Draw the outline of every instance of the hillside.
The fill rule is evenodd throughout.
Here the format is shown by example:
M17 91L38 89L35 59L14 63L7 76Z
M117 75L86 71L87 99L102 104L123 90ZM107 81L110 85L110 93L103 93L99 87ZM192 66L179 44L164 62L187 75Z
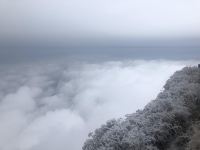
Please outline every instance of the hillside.
M97 129L92 133L89 134L89 139L85 143L82 150L199 150L200 148L200 69L196 67L186 67L179 71L175 72L174 74L166 83L163 91L159 93L156 99L147 104L143 110L139 110L135 113L126 115L125 119L114 119L109 121L104 125Z

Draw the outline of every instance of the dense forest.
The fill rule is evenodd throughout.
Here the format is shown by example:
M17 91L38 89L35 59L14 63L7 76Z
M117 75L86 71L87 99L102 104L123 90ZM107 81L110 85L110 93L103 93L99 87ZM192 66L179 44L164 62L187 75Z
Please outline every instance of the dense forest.
M92 133L89 134L89 138L83 146L83 150L199 150L200 148L200 68L194 67L186 67L179 71L175 72L166 83L163 90L158 95L156 99L147 104L143 110L139 110L132 114L126 115L126 117L122 119L114 119L110 120Z

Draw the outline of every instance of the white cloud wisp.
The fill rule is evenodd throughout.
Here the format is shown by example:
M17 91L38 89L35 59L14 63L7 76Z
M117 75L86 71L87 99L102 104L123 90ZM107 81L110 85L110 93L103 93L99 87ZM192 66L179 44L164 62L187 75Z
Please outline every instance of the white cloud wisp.
M193 64L193 62L163 61L117 61L119 62L90 63L46 64L34 65L21 65L8 68L1 67L0 75L1 79L0 84L0 150L80 150L89 132L98 127L107 120L113 118L122 117L128 113L132 113L138 109L142 109L149 101L155 98L157 94L162 88L165 82L173 72L187 65Z

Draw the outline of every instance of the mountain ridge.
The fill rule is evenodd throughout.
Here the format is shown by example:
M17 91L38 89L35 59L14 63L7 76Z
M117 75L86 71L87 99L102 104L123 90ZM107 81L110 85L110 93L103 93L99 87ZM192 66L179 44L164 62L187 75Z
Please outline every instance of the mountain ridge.
M125 119L113 119L109 121L104 125L97 129L92 133L89 134L89 138L84 144L82 149L85 150L180 150L196 150L200 148L200 79L200 68L194 67L186 67L181 70L174 73L166 83L163 91L159 93L156 99L147 104L143 110L139 110L135 113L128 115L127 114Z

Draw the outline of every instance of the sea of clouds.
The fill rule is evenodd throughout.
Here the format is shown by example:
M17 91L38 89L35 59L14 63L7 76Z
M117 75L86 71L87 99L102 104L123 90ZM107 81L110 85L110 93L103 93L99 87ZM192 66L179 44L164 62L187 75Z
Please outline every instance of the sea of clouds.
M25 64L11 65L6 65L0 66L0 150L80 150L89 133L110 119L122 117L126 114L135 112L137 109L141 109L161 91L163 86L166 81L175 71L180 69L187 65L195 65L196 61L172 61L158 60L150 61L138 60L132 61L109 61L96 63L82 62L42 62Z

